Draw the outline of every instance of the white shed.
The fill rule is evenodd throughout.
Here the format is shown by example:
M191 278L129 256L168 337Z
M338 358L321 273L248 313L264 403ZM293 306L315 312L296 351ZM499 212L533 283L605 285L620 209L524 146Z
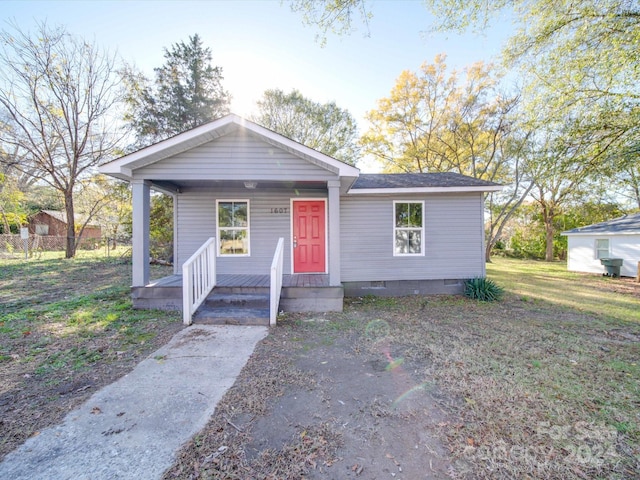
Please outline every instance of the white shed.
M635 277L638 273L638 262L640 262L640 213L632 215L628 215L608 221L578 228L563 232L568 238L568 271L595 273L604 273L604 268L600 262L600 258L620 258L624 260L621 269L621 276Z

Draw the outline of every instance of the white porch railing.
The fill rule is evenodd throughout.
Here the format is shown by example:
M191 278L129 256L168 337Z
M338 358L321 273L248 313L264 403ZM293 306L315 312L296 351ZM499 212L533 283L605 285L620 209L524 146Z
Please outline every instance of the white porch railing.
M211 237L184 263L182 268L183 276L183 322L186 326L191 324L193 315L209 293L216 286L216 268L215 264L216 256L215 237Z
M270 273L270 326L275 326L277 317L281 292L283 275L283 246L284 240L283 238L279 238L271 266Z

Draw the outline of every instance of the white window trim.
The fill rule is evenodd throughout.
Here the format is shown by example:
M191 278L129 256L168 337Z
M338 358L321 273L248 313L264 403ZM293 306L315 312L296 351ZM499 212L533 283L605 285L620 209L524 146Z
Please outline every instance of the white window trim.
M597 261L601 258L610 258L611 256L611 240L608 238L597 238L595 239L594 240L594 257ZM606 240L607 242L607 252L605 256L601 257L598 254L599 250L603 250L598 248L598 241L600 241L601 240Z
M251 224L250 219L251 215L250 210L250 199L216 199L216 210L215 214L216 224L216 256L225 258L230 257L249 257L251 253L251 245L250 236ZM247 254L222 254L220 251L220 236L219 213L219 203L229 203L231 202L236 203L247 203L247 225L246 229L247 233ZM244 230L244 228L236 227L223 227L224 230L229 229Z
M392 251L394 257L414 257L425 256L425 202L422 200L393 200L392 221ZM407 203L422 204L422 224L421 228L409 227L396 227L395 223L396 213L396 204L405 204ZM421 231L421 253L396 253L396 230L406 230Z

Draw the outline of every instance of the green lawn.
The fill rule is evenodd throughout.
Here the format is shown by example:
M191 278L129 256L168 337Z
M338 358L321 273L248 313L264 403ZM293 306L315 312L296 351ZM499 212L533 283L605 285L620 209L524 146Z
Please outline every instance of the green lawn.
M640 293L640 286L634 285L633 279L621 279L605 277L597 275L568 272L564 262L549 262L495 258L487 267L487 276L506 288L509 292L524 301L537 303L542 306L546 304L555 308L571 309L609 319L640 323L639 297L631 294L625 296L624 291Z

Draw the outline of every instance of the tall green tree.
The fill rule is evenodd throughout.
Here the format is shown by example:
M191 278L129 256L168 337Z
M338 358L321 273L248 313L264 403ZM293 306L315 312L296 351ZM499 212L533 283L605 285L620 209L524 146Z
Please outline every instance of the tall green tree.
M288 94L278 89L265 91L261 100L257 102L258 114L253 117L254 121L261 125L318 151L352 165L356 163L359 151L358 142L358 130L356 121L348 111L340 108L333 102L323 103L315 102L305 97L298 91L294 89Z
M131 126L135 134L135 143L131 148L140 148L204 124L229 113L230 94L222 87L223 76L221 67L212 65L212 54L210 48L204 46L199 35L189 36L188 42L179 42L164 50L164 65L154 69L155 77L152 82L129 66L125 71L123 77L128 90L128 111L125 119ZM152 196L150 235L152 244L151 251L152 255L166 259L171 257L173 237L173 206L172 199L164 193Z
M153 83L130 67L123 73L129 92L128 98L129 110L126 119L134 129L137 147L142 147L201 125L227 114L229 110L230 95L222 86L223 76L221 67L212 65L212 56L210 48L205 48L199 35L195 34L186 42L179 42L164 50L165 64L154 69L155 77Z
M567 118L557 124L550 123L543 127L538 128L535 149L529 162L534 186L530 194L539 205L541 217L545 228L545 237L546 245L545 260L550 261L554 260L554 240L556 233L556 219L565 213L566 206L590 199L601 200L599 193L598 179L612 179L614 167L605 160L620 139L605 132L600 132L584 127L582 119Z
M637 138L631 138L627 147L620 150L615 153L614 164L620 167L616 169L613 181L619 182L623 188L622 195L626 199L630 208L635 210L640 211L640 131Z
M21 160L13 163L15 168L50 185L62 195L68 220L65 258L74 257L76 248L75 196L80 180L91 175L97 165L116 155L124 135L118 120L118 107L125 97L116 75L117 61L115 57L78 37L72 36L62 28L49 28L46 24L42 24L31 34L16 27L0 32L0 118L4 119L0 134L0 145L5 152L14 152L9 161Z
M636 116L640 90L637 80L640 76L640 5L636 0L502 0L425 0L426 7L436 16L434 30L463 32L468 29L485 30L499 14L508 14L514 25L515 33L504 50L508 66L522 66L526 79L546 100L536 106L551 105L555 107L592 106L610 101L609 107ZM303 21L316 26L323 32L333 31L340 34L352 32L355 17L366 24L371 16L370 0L293 0L291 9L303 13Z

